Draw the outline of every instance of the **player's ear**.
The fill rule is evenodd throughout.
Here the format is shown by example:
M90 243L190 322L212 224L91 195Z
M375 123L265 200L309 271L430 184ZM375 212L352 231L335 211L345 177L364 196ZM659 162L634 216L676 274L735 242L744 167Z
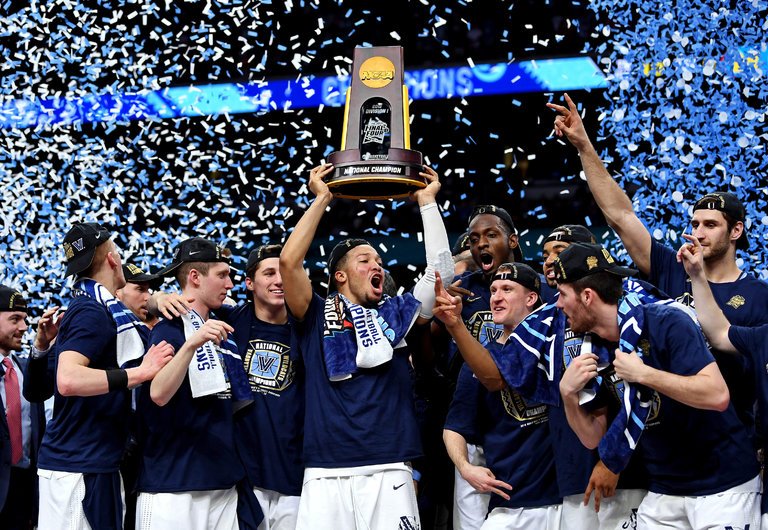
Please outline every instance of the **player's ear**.
M341 270L337 270L334 274L334 279L337 285L339 285L346 282L347 278L347 276L345 272Z

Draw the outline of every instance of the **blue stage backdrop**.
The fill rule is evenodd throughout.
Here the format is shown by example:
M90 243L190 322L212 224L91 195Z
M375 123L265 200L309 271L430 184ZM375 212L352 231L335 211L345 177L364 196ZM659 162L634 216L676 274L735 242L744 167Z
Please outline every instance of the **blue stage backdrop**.
M731 191L743 200L747 208L750 251L739 253L741 266L766 278L768 227L768 169L766 123L768 107L768 55L766 33L768 26L768 3L761 1L678 0L674 2L626 0L594 0L592 6L605 22L596 28L610 39L595 50L600 65L609 72L609 88L605 91L606 105L600 110L599 149L624 189L634 191L634 207L655 238L676 247L683 243L682 232L690 232L691 209L697 198L709 191Z

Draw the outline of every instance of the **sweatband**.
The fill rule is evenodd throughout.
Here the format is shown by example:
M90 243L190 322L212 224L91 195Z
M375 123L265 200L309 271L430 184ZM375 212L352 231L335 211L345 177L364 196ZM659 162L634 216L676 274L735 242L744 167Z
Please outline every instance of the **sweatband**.
M126 389L128 388L128 375L126 369L112 369L106 371L109 392Z

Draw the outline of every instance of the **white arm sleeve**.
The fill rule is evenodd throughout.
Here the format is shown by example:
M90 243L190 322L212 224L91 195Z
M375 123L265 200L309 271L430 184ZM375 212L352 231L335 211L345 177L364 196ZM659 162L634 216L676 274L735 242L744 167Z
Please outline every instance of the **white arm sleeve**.
M453 281L454 273L454 264L444 224L436 203L430 203L420 208L423 224L427 266L424 274L414 287L413 293L415 298L421 302L420 316L428 319L433 317L432 311L435 303L434 285L435 281L435 271L439 272L444 283L449 284Z

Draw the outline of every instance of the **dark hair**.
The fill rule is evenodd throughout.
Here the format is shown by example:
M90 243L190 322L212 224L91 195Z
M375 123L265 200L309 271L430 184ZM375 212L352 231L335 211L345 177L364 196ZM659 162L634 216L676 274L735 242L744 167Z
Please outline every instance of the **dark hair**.
M596 292L603 302L616 306L623 295L623 278L613 273L603 271L589 275L570 283L576 293L580 294L584 289L589 288Z

